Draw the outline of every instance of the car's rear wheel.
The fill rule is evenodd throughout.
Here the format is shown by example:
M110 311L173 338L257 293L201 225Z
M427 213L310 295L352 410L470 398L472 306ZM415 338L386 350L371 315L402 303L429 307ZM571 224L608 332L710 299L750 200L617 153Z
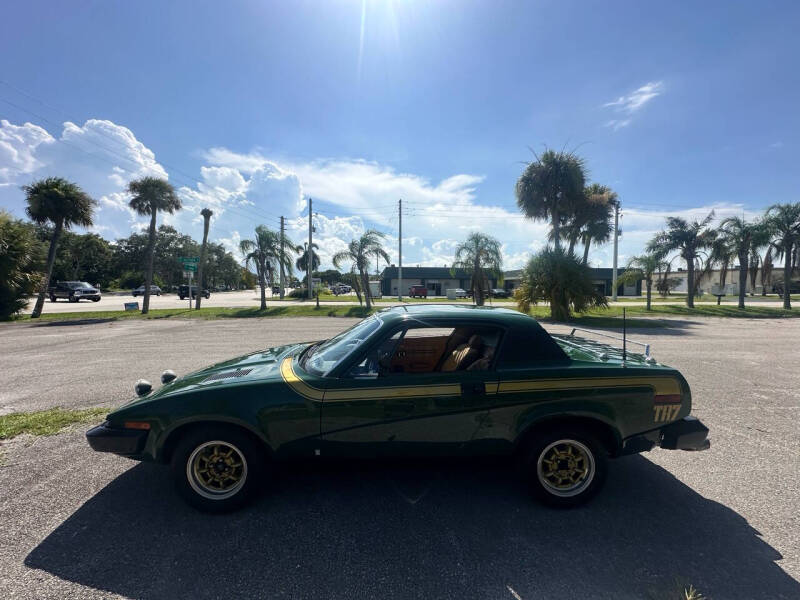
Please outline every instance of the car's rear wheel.
M566 508L583 504L592 498L603 486L607 473L607 453L604 447L591 432L580 429L560 428L541 434L531 443L525 456L524 466L532 493L539 501L552 506Z
M56 298L55 295L50 295L50 301L52 302L56 302Z
M78 298L73 295L70 295L69 298L69 302L78 302L79 300Z
M172 457L171 469L176 489L186 502L201 511L219 513L231 511L241 507L251 499L257 490L263 476L265 460L263 449L246 433L236 428L219 425L192 430L179 441Z

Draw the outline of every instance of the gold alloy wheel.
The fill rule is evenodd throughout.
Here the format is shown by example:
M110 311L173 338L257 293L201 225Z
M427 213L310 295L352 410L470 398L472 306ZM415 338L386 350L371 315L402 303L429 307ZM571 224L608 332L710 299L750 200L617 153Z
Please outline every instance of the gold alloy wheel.
M587 446L577 440L563 439L549 444L540 454L537 463L537 475L540 482L548 492L556 496L567 497L575 496L585 490L594 478L595 470L594 456Z
M200 495L206 498L217 500L230 498L241 490L247 478L247 462L242 452L235 446L229 442L215 440L202 443L193 451L188 460L186 469L187 477L192 488Z

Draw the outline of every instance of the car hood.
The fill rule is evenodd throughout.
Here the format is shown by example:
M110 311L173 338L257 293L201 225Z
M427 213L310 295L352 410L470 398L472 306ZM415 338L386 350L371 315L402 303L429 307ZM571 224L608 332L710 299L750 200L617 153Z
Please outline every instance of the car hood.
M280 379L280 362L286 356L299 354L309 343L301 343L275 347L224 361L203 369L178 378L145 397L141 400L149 400L170 395L235 384L250 383L257 381L261 382Z

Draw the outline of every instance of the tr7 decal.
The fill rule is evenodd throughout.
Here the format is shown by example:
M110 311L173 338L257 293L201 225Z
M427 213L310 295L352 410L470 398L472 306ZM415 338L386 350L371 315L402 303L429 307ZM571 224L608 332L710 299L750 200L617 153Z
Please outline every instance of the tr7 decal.
M682 404L660 404L654 406L654 422L665 422L674 420L679 412Z

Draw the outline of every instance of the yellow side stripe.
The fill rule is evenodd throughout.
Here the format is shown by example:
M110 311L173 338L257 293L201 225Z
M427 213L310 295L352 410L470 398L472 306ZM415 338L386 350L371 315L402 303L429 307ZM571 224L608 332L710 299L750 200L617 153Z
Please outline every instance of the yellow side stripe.
M292 357L287 357L281 362L280 372L285 383L300 395L308 399L318 401L337 401L400 398L413 398L435 396L459 396L462 392L460 384L449 384L362 388L348 388L329 390L319 389L304 382L294 371ZM541 379L495 382L485 382L486 395L546 391L600 389L626 387L652 387L656 395L681 395L680 385L676 379L669 377L642 377L608 378L548 379Z
M509 393L543 391L577 390L584 389L630 387L652 387L656 395L667 394L680 394L681 390L677 380L670 377L650 377L642 378L630 377L624 378L611 377L607 378L555 379L539 379L501 382L499 386L499 393Z

